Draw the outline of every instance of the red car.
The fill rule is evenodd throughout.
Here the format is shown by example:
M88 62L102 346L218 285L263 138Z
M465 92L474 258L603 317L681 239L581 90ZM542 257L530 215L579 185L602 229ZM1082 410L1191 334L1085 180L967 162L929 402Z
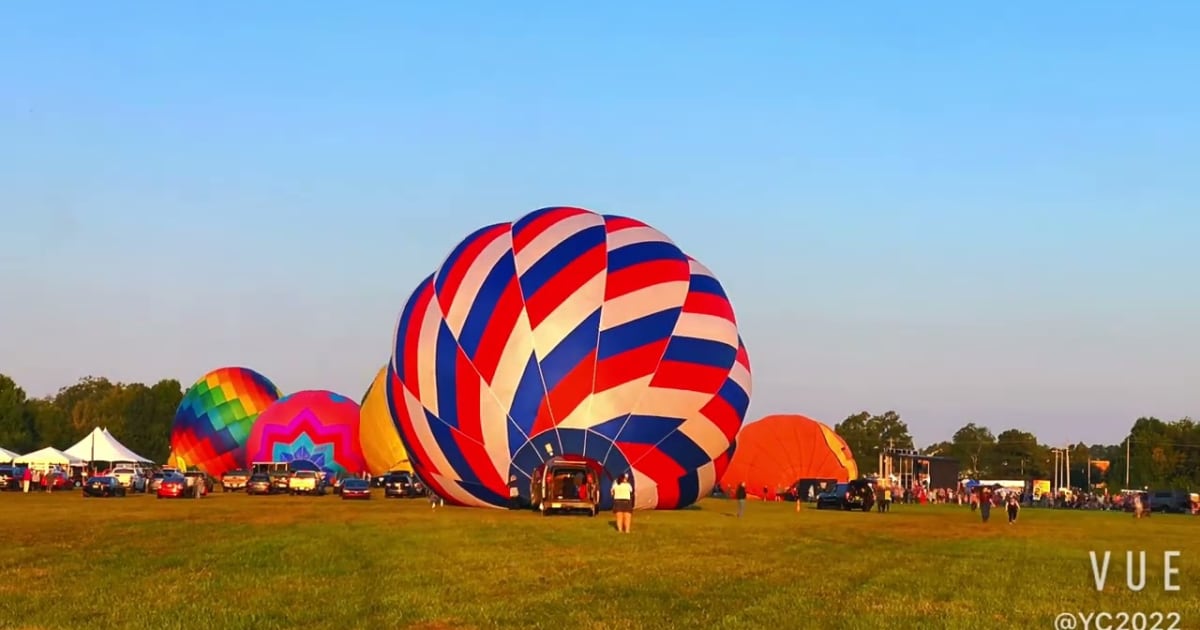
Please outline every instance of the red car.
M352 478L344 481L341 488L341 497L343 500L356 499L365 499L369 500L371 497L371 491L369 482L361 479Z
M158 499L167 498L178 498L190 496L187 486L187 479L181 475L170 475L163 478L158 488L156 495Z
M59 472L52 472L42 476L40 483L41 488L45 490L49 485L52 490L62 490L69 489L74 487L74 480L70 479L66 474Z

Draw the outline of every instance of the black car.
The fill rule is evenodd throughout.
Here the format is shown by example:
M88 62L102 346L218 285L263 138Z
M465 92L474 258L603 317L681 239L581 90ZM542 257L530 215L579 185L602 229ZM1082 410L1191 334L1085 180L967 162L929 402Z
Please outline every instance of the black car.
M406 471L388 473L384 482L385 494L385 498L402 497L414 497L419 496L418 488L412 475Z
M844 483L838 483L832 490L818 495L816 503L817 509L833 509L870 511L874 504L874 486L867 480L860 479Z
M115 477L105 476L99 477L92 477L83 485L82 494L83 498L92 497L122 497L126 496L126 490Z

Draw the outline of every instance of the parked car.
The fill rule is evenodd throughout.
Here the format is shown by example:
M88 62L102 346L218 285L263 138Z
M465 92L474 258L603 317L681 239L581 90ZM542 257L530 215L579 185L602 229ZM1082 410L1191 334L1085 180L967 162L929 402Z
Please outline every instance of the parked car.
M324 495L324 486L319 477L318 473L314 471L302 471L293 472L288 480L288 492L293 495L301 494Z
M179 498L189 496L188 490L189 486L186 476L176 473L172 473L164 476L160 483L156 493L157 499L168 498Z
M874 504L874 488L868 480L859 479L844 483L839 483L830 491L818 495L816 503L817 509L833 509L870 511Z
M63 490L70 489L75 487L75 481L65 473L57 471L43 474L40 483L40 489L44 490L48 487L52 490Z
M356 478L351 478L344 481L341 488L341 497L343 500L354 499L371 499L371 489L368 481Z
M126 496L127 490L115 477L109 476L97 476L89 479L82 489L82 495L84 498L93 497L122 497Z
M214 482L206 473L199 471L189 471L183 474L189 489L196 483L203 483L201 495L206 496L211 493L214 487Z
M1190 512L1190 498L1189 493L1185 491L1165 490L1156 490L1150 495L1149 500L1150 511L1154 512L1169 513L1176 513L1185 514Z
M271 486L275 492L287 492L289 489L290 474L282 471L272 471L266 474L268 474L271 480Z
M392 472L385 476L384 486L385 490L384 494L385 498L401 498L418 496L412 475L404 470L399 472Z
M113 468L108 475L115 478L121 486L127 490L137 492L144 492L146 488L146 480L137 469L132 467L121 466Z
M221 478L221 484L224 492L234 492L245 489L250 476L249 471L239 469L225 472Z
M0 466L0 490L20 490L23 477L26 467L18 465L10 466Z
M164 478L168 477L172 473L161 471L153 473L148 480L146 490L148 492L157 492Z
M249 477L245 487L245 491L247 495L267 495L274 494L275 492L270 475L266 473L255 473Z

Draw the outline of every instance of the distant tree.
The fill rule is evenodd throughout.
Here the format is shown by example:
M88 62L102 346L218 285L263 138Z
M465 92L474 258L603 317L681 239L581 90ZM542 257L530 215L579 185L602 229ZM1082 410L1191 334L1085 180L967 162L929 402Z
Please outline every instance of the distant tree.
M844 421L835 425L834 430L850 447L861 473L866 474L878 472L878 456L881 450L891 447L909 449L913 448L913 440L907 426L895 411L888 411L882 414L874 415L866 410L847 417Z
M998 473L1006 477L1031 479L1041 478L1045 469L1045 451L1038 443L1036 436L1031 433L1015 429L1008 429L997 435L992 455L992 460Z
M11 378L0 373L0 446L22 453L32 450L37 439L31 419L26 392Z
M980 476L988 476L992 472L989 465L992 453L996 445L996 439L988 428L973 423L969 423L956 431L951 440L952 452L960 461L960 466L969 474Z

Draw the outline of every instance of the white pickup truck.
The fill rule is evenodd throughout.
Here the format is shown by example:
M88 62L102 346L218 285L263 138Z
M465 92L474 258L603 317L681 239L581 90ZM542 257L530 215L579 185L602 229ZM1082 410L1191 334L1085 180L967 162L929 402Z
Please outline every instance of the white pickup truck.
M146 488L146 479L139 470L133 467L116 467L110 472L110 476L116 479L120 486L130 491L137 492L145 492Z
M297 471L292 473L288 480L288 490L291 495L304 494L314 494L319 495L324 494L324 486L318 474L314 471Z

